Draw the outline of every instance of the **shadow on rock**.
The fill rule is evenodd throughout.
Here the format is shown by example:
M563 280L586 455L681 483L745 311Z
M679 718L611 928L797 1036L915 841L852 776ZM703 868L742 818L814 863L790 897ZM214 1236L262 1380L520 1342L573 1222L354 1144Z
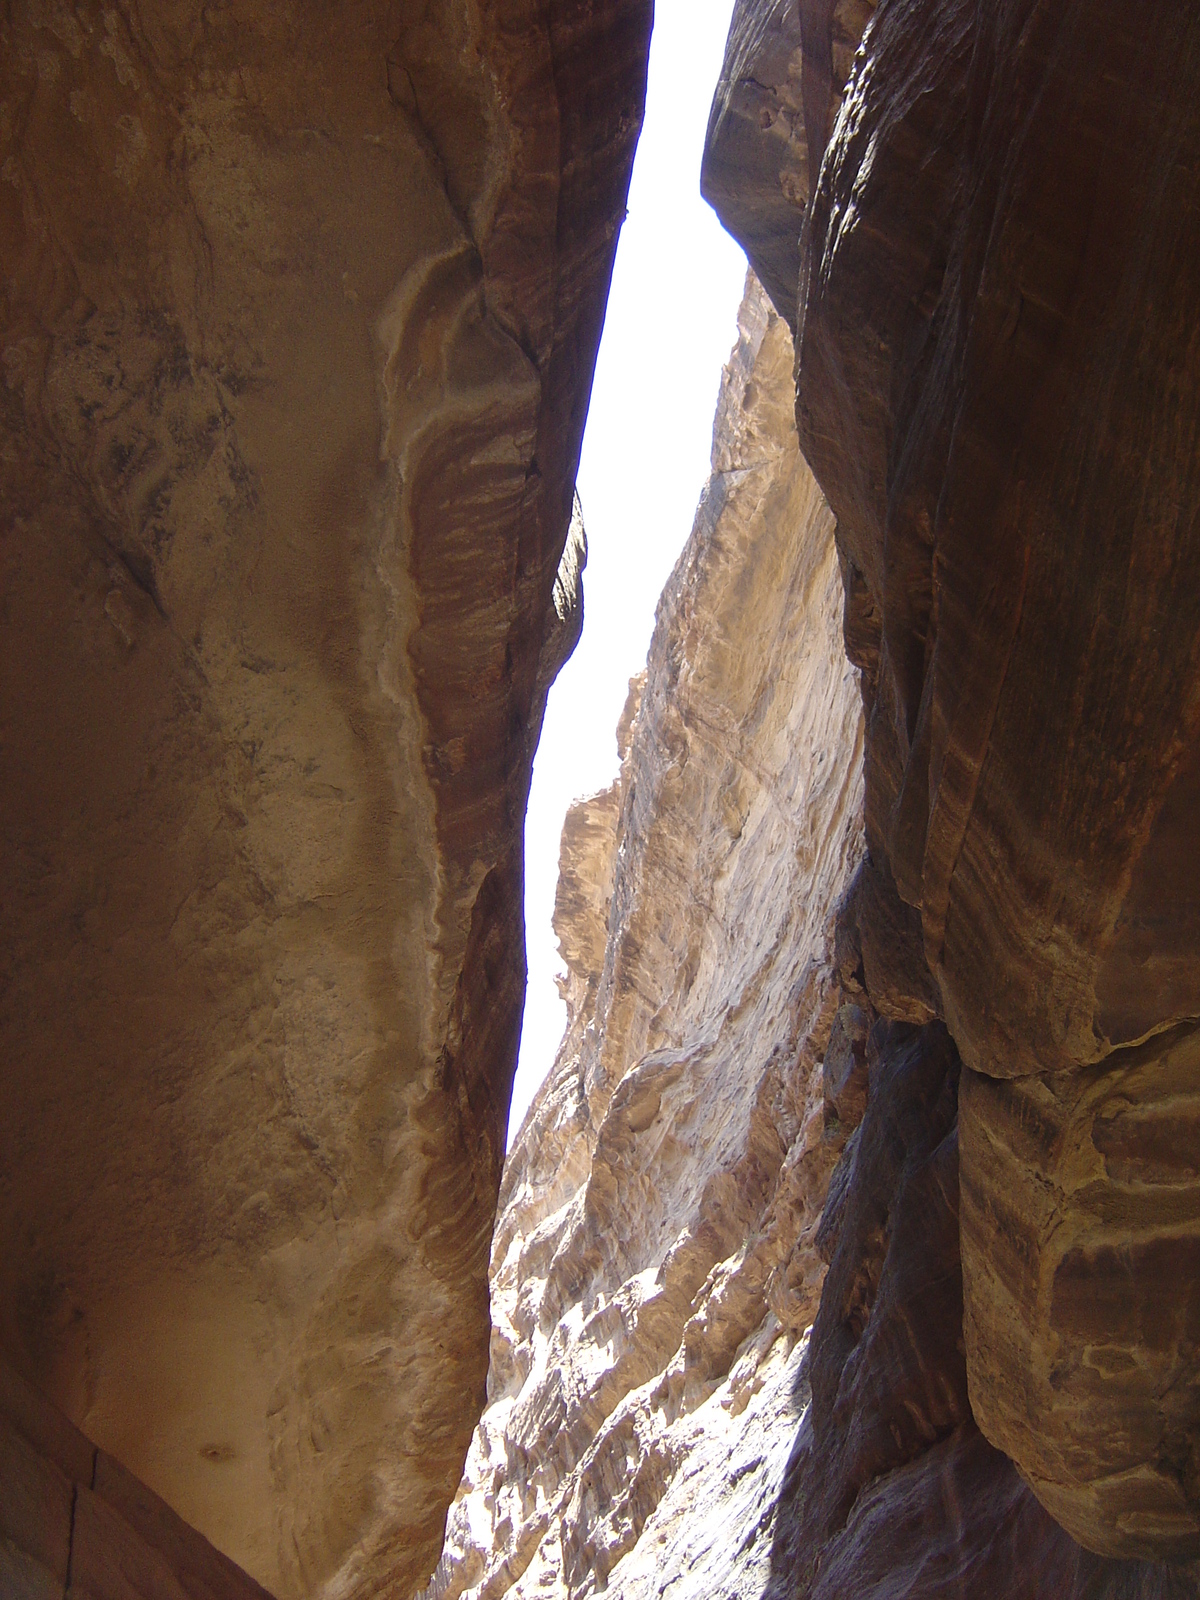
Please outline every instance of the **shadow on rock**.
M1180 1600L1200 1594L1196 1569L1104 1560L1082 1549L1044 1511L1006 1456L992 1447L977 1429L968 1401L962 1327L957 1120L958 1054L944 1026L879 1022L868 1044L869 1086L866 1112L835 1173L818 1240L829 1266L804 1374L812 1394L794 1445L776 1509L767 1600L965 1600Z

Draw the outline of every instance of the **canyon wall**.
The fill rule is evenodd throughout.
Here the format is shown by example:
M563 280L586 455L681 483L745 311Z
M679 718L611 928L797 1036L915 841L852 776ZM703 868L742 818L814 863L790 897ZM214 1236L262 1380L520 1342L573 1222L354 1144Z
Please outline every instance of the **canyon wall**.
M510 1157L493 1255L494 1338L490 1390L431 1595L764 1595L774 1599L1180 1600L1200 1593L1195 1097L1200 933L1195 776L1200 690L1200 17L1174 4L882 0L877 6L738 4L709 128L704 187L759 269L775 311L752 359L762 298L749 299L717 419L714 483L668 592L618 784L568 816L558 910L571 1028ZM729 514L714 505L723 438L755 429L765 381L744 375L793 326L798 442L835 516L845 643L864 705L864 857L787 882L812 931L801 945L770 932L785 867L746 830L731 749L755 749L761 726L743 688L778 628L762 577L806 556L814 524L767 508L730 589L715 588L702 542ZM814 680L779 672L768 679L793 704L780 766L845 762L849 746L812 743L828 704ZM783 1047L770 996L814 994ZM833 581L803 607L803 627L821 633ZM751 625L730 645L722 622L735 594ZM756 880L740 925L728 917L743 872ZM777 1137L740 1136L769 1102ZM697 943L679 907L722 933ZM719 770L720 807L700 785Z
M568 1033L507 1158L492 1258L492 1349L488 1405L474 1439L430 1597L560 1594L751 1594L769 1575L771 1513L804 1394L800 1368L824 1270L814 1238L828 1175L861 1106L863 1036L855 1009L840 1010L831 917L861 857L861 718L857 680L840 639L841 596L831 516L797 447L789 331L751 276L714 426L712 473L689 540L661 600L644 683L635 681L621 732L622 765L614 788L575 805L565 821L555 924L567 969ZM844 1072L827 1087L821 1063L840 1050Z
M1200 24L1186 8L882 0L868 24L835 121L805 121L816 189L798 205L797 414L802 447L836 514L848 653L863 673L866 861L841 923L878 1022L866 1120L834 1181L821 1235L832 1260L810 1346L811 1405L799 1433L775 1520L771 1591L780 1595L1194 1595L1200 1586L1194 1261L1200 1213L1192 1142L1200 918L1193 777L1200 666L1198 115ZM758 76L744 43L769 8L751 3L730 38L742 82ZM764 151L746 180L777 205L780 160ZM801 40L801 101L824 93L808 41ZM825 60L835 36L830 7L800 7L798 34L820 12Z
M521 838L525 796L547 688L580 626L581 528L568 535L581 430L643 100L651 7L642 0L476 6L471 0L295 2L19 0L0 14L0 778L4 1115L0 1122L0 1354L95 1441L281 1597L409 1591L428 1576L484 1393L488 1330L486 1269L524 987Z

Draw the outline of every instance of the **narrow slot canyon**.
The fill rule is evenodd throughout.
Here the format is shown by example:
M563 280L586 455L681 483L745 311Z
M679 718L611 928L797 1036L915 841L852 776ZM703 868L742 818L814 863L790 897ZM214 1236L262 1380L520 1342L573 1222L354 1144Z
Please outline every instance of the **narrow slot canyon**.
M734 0L695 181L750 265L712 420L711 468L616 728L616 778L566 812L554 909L568 1027L528 1110L509 1120L526 992L524 817L548 699L585 626L587 501L576 498L585 426L646 102L651 0L154 0L15 0L0 12L0 907L0 1598L31 1600L1173 1600L1200 1597L1200 467L1200 14L1176 0ZM683 250L644 289L665 322Z

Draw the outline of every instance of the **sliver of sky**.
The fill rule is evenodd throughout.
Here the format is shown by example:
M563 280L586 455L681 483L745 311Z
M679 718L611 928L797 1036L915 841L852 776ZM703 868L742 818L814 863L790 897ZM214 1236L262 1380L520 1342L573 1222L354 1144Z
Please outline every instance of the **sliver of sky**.
M714 414L722 365L732 350L746 267L746 258L699 195L699 173L709 109L722 61L732 0L658 0L650 56L647 104L597 364L578 480L590 553L584 578L585 618L582 640L551 692L534 773L526 827L526 920L529 980L522 1039L509 1123L510 1143L553 1060L567 1020L553 977L563 969L551 925L563 817L572 800L608 786L618 770L615 733L631 676L644 667L659 595L690 531L696 504L708 474Z

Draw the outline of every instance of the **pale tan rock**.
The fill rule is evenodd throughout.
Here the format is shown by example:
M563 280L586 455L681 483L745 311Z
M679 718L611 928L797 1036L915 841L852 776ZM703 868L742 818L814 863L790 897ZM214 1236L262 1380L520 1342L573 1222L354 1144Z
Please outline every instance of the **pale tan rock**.
M795 444L789 331L751 278L714 428L713 472L689 542L664 593L630 745L614 789L577 805L566 820L556 926L568 962L569 1031L507 1161L492 1260L493 1343L488 1405L471 1449L431 1596L653 1594L674 1577L685 1594L733 1593L764 1578L770 1542L760 1526L776 1495L798 1410L799 1335L813 1317L823 1269L812 1239L840 1138L827 1130L821 1060L839 999L832 977L832 914L860 859L861 720L839 633L840 586L830 518Z
M642 0L484 8L467 1L309 3L21 0L0 18L0 900L5 928L0 956L0 1349L107 1450L282 1597L406 1590L427 1577L485 1388L486 1268L524 979L519 860L521 819L546 686L578 629L579 537L564 552L584 410L640 115L650 15Z

